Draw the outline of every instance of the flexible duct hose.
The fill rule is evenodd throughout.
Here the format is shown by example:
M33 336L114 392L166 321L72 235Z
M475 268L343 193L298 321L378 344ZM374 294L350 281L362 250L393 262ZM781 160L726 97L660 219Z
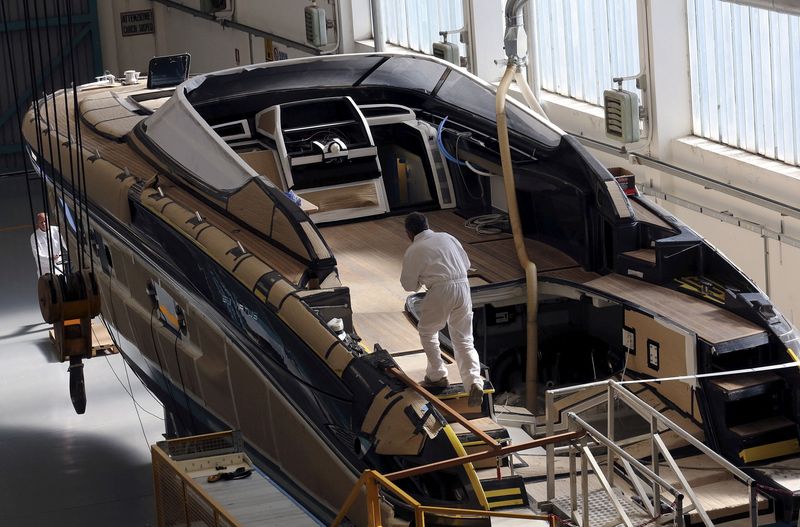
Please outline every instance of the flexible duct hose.
M525 272L527 296L527 310L526 369L525 373L526 393L526 406L531 412L536 413L538 393L538 281L536 264L529 260L524 240L516 193L506 115L506 96L516 70L518 70L517 64L510 61L498 88L496 96L496 112L498 139L509 218L518 260Z
M514 75L514 79L519 87L522 95L525 101L532 110L547 120L549 120L546 114L532 90L520 68L516 68L516 71Z

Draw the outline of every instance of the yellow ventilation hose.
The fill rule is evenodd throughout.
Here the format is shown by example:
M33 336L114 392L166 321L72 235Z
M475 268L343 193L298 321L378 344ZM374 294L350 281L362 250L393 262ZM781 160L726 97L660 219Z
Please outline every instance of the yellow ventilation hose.
M514 243L519 263L525 271L527 296L527 328L525 381L526 385L526 406L531 412L536 413L538 393L538 282L536 265L529 260L524 240L516 193L506 117L506 95L518 66L510 60L496 93L496 113L498 138L509 219L513 235Z

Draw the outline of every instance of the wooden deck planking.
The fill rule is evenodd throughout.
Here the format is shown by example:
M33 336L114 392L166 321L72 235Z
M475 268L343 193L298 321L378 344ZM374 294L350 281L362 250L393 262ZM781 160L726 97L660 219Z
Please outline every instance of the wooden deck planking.
M377 220L333 226L321 226L321 232L337 260L342 283L350 287L354 313L402 311L408 294L399 284L403 256L410 243L406 236L401 216ZM482 235L471 229L464 227L462 218L450 211L435 211L427 214L432 228L450 233L460 240L475 270L470 273L490 283L509 281L524 277L524 272L517 262L513 241L508 234ZM526 246L530 255L534 258L540 271L557 270L567 268L580 268L574 260L559 250L535 240L526 240Z
M646 262L651 265L656 265L656 254L654 249L640 249L638 250L630 251L622 253L622 254L631 258Z
M403 227L388 219L333 226L321 226L321 232L336 259L341 282L350 288L353 313L363 313L400 312L404 310L405 300L410 293L404 291L399 281L403 256L410 243L405 235Z
M701 338L712 344L718 344L763 333L763 329L748 321L722 308L679 292L638 280L615 274L610 274L587 283L586 285L632 302L680 325L695 333Z
M508 239L513 235L504 232L489 234L483 234L479 233L475 230L465 226L466 220L451 210L438 210L424 213L432 230L442 232L446 232L452 235L458 239L464 244L468 244L485 241ZM394 216L380 221L390 224L405 238L404 221L406 216Z
M102 158L111 163L121 168L127 167L131 173L143 179L147 179L155 174L156 170L146 161L139 156L135 151L126 144L117 142L98 134L82 121L80 125L82 145L84 150L91 153L100 152ZM69 134L75 142L74 112L72 110L72 99L65 103L63 96L55 98L55 105L51 98L47 105L51 124L55 127L57 121L58 129L62 142L67 140L68 133L67 126L67 112L69 108ZM85 95L79 92L79 102ZM69 165L69 160L65 160L65 166ZM44 111L41 117L45 117Z
M513 239L503 239L463 245L477 274L491 282L500 282L524 278L524 271L519 264ZM544 243L534 240L526 239L525 244L528 256L536 265L538 273L562 269L579 267L577 262L561 251Z
M353 322L357 333L362 339L362 344L367 347L370 351L374 349L374 345L378 343L391 354L400 353L420 349L421 344L416 328L403 312L395 311L393 312L353 313Z
M572 268L540 272L540 276L562 279L581 284L586 283L601 277L601 275L597 273L586 271L580 267L576 267Z

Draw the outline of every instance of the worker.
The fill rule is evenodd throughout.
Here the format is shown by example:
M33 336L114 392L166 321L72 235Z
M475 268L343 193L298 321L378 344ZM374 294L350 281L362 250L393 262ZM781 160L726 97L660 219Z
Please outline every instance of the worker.
M473 317L471 295L467 275L470 263L466 253L458 240L449 234L430 230L425 215L415 211L405 218L405 229L408 237L412 242L404 256L401 274L401 284L406 291L418 291L423 284L428 290L421 303L418 327L422 346L427 356L426 378L419 384L426 388L446 388L449 384L440 348L439 331L447 325L455 356L464 387L469 395L469 406L480 406L483 395L483 381L481 377L479 359L473 343L472 326Z
M63 274L62 259L62 248L64 244L61 238L58 227L54 226L50 226L47 216L43 211L36 214L36 229L34 233L31 237L31 246L34 258L38 261L37 270L38 274L46 274L51 272L51 261L54 274Z

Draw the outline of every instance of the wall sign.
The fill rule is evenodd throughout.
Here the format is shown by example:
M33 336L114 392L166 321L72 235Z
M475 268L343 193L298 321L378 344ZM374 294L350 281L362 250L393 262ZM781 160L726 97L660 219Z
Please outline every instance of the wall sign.
M148 10L132 11L120 13L121 25L121 32L123 37L148 34L154 33L154 20L153 9Z

